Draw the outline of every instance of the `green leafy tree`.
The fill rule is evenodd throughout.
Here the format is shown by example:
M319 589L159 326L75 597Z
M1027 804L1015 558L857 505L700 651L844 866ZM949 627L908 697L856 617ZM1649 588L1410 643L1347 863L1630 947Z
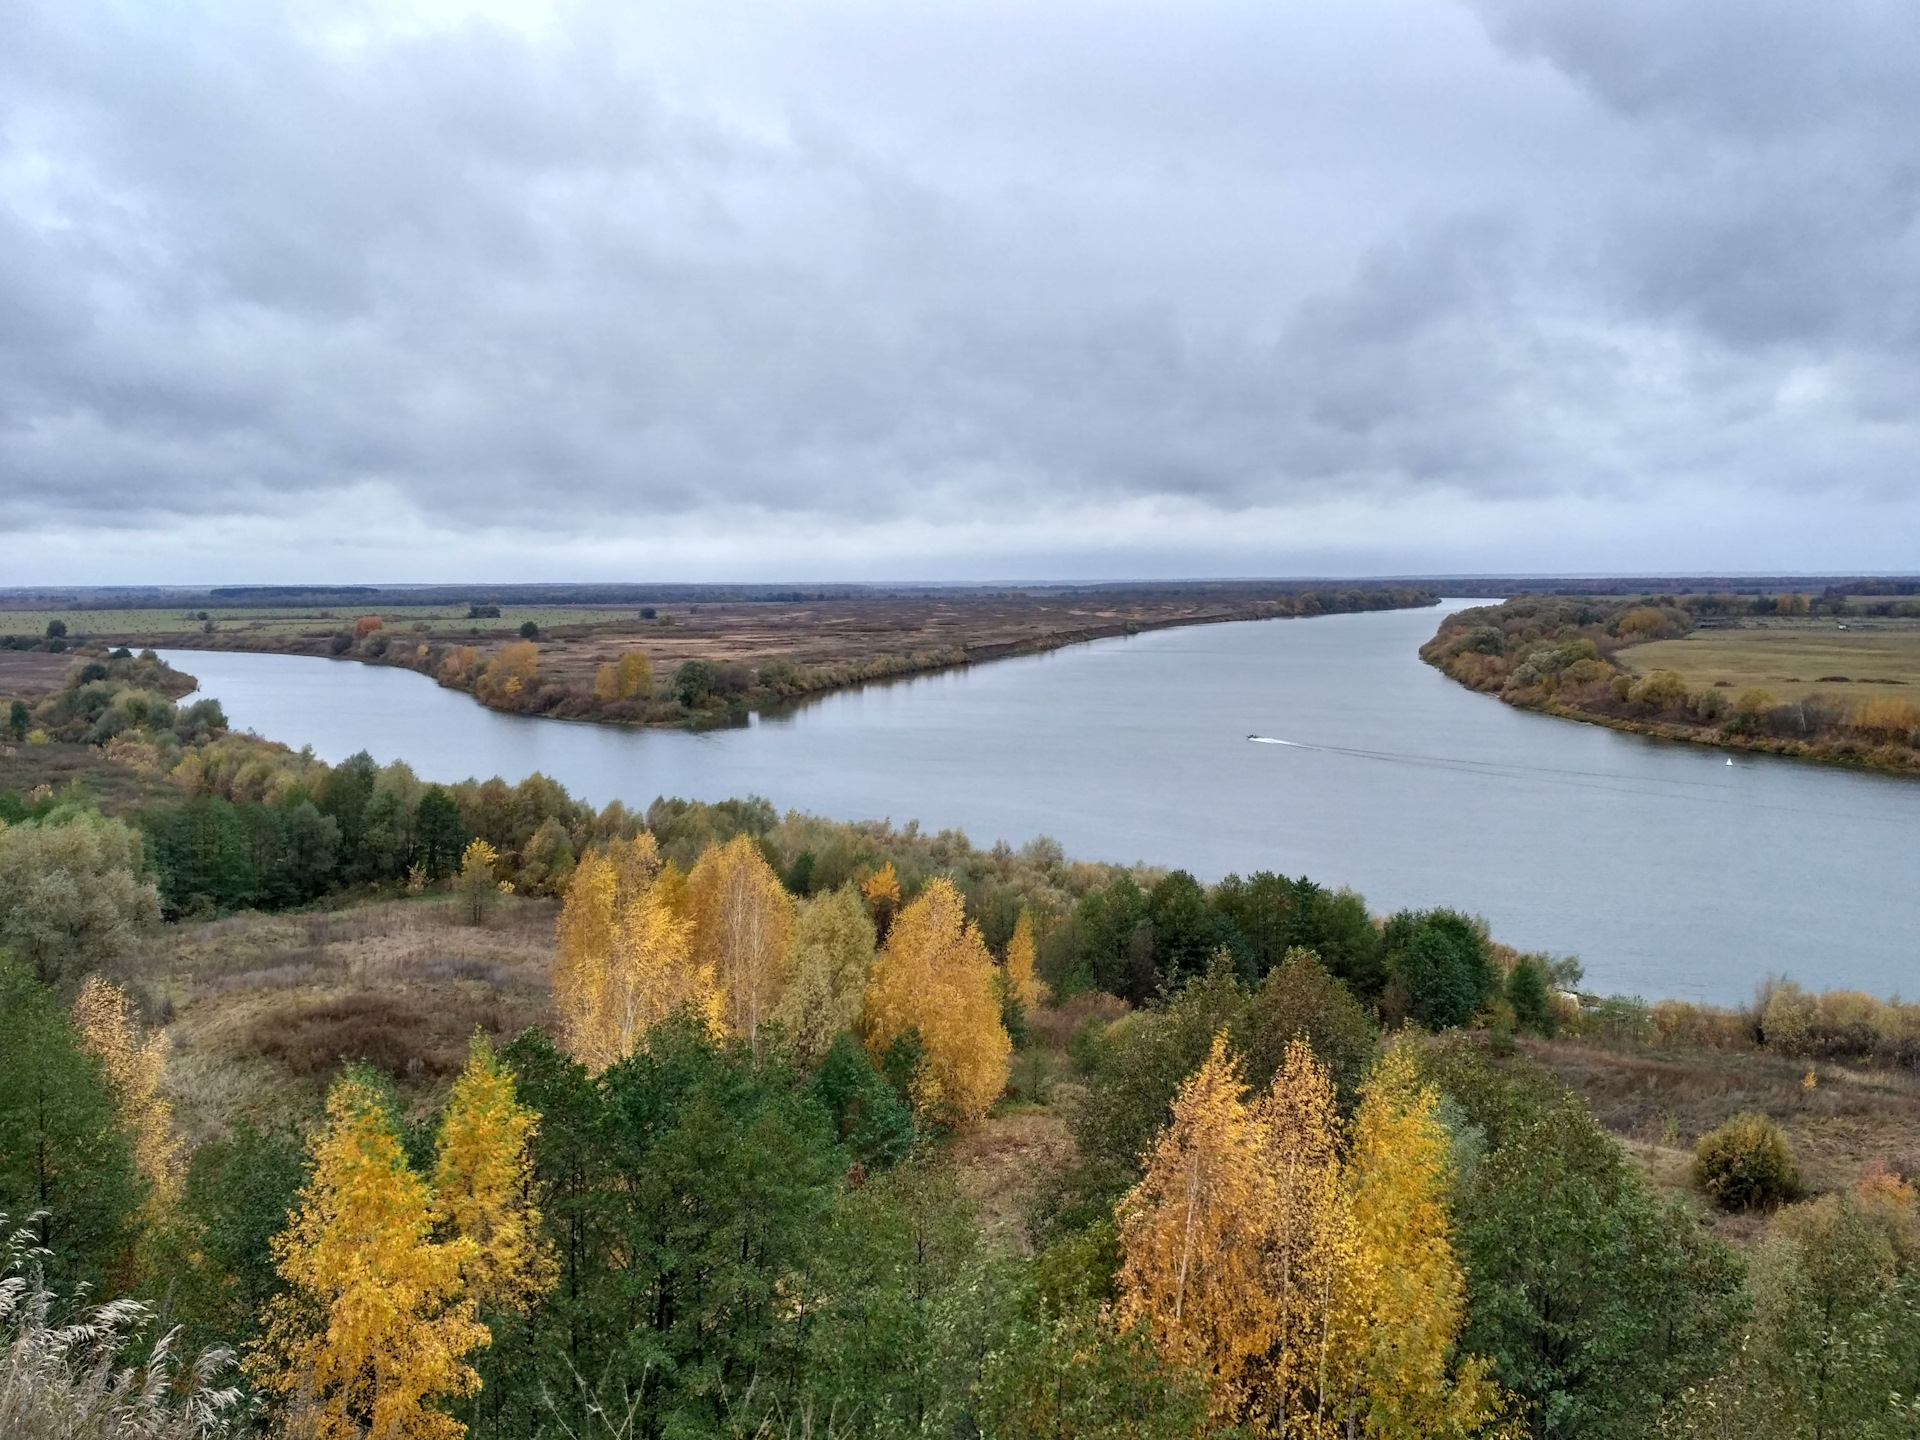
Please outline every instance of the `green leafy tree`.
M1381 934L1374 924L1362 896L1351 890L1328 891L1304 879L1296 882L1298 909L1289 945L1313 950L1334 976L1342 981L1363 1004L1370 1005L1378 1001L1387 980Z
M230 1134L198 1147L189 1163L182 1206L206 1260L206 1292L198 1297L199 1321L211 1333L235 1338L252 1332L270 1300L285 1289L271 1250L271 1239L283 1230L296 1203L305 1172L305 1150L299 1136L290 1130L264 1131L242 1121Z
M1068 1113L1078 1155L1053 1202L1056 1224L1073 1229L1108 1216L1114 1201L1140 1179L1142 1158L1172 1117L1172 1104L1182 1082L1206 1061L1216 1033L1241 1029L1249 998L1230 967L1217 966L1178 990L1161 1009L1137 1012L1110 1027L1086 1048L1087 1085ZM1264 1085L1270 1072L1256 1083Z
M221 796L201 795L177 804L147 807L139 816L159 879L159 894L166 914L171 917L203 910L230 910L253 904L261 892L258 836L251 833L241 809Z
M1175 1440L1207 1434L1207 1396L1200 1377L1158 1356L1145 1327L1121 1333L1099 1309L1084 1307L1061 1314L1023 1318L1013 1326L1003 1345L986 1356L974 1394L974 1417L985 1440Z
M1558 1019L1551 1000L1551 976L1547 966L1537 957L1523 954L1508 972L1505 987L1505 996L1514 1013L1515 1023L1521 1029L1550 1039L1558 1030Z
M1205 971L1215 952L1224 947L1231 949L1239 938L1211 908L1205 891L1190 873L1176 869L1155 884L1146 899L1146 916L1152 939L1152 955L1156 977L1162 985Z
M1252 1083L1263 1086L1282 1065L1289 1041L1305 1040L1334 1083L1344 1106L1350 1107L1374 1054L1375 1032L1371 1020L1346 987L1329 973L1312 951L1294 949L1269 973L1250 999L1238 1028L1239 1047Z
M1294 883L1283 876L1263 871L1243 880L1237 875L1229 875L1216 887L1212 899L1213 909L1232 927L1239 940L1236 951L1243 975L1257 980L1279 964L1290 948L1302 942L1296 937L1301 907Z
M422 867L429 879L438 880L457 868L462 854L471 837L458 806L445 789L437 785L427 787L420 797L413 828L416 863Z
M53 1284L66 1291L82 1281L98 1288L115 1281L126 1285L146 1186L139 1178L117 1100L99 1061L82 1048L69 1013L19 965L0 961L0 1015L5 1017L4 1041L0 1043L0 1213L21 1217L48 1252L47 1269Z
M1147 897L1130 877L1123 875L1104 888L1091 891L1076 905L1074 923L1083 951L1082 964L1093 985L1137 1004L1151 998L1157 987Z
M1738 1333L1747 1303L1738 1258L1707 1235L1683 1204L1655 1202L1624 1155L1581 1100L1537 1067L1519 1061L1503 1071L1465 1045L1435 1045L1423 1052L1422 1069L1453 1099L1474 1133L1468 1146L1455 1134L1455 1153L1485 1151L1456 1182L1455 1239L1468 1279L1469 1309L1461 1347L1493 1360L1493 1378L1519 1397L1530 1434L1542 1440L1635 1440L1647 1434L1664 1403L1716 1373Z
M0 827L0 945L28 964L44 984L112 961L132 945L142 929L159 920L159 900L153 885L141 877L143 849L140 832L93 811L61 806L37 822Z
M1497 991L1498 977L1484 925L1455 911L1441 909L1425 912L1399 912L1388 920L1382 939L1388 971L1403 987L1411 1017L1436 1029L1464 1026Z
M542 1115L533 1144L534 1194L557 1264L556 1286L523 1327L505 1327L496 1337L498 1433L521 1433L539 1423L584 1427L593 1403L624 1413L630 1401L643 1400L649 1426L666 1433L710 1433L741 1420L743 1409L793 1397L806 1334L793 1285L819 1255L848 1158L830 1132L829 1116L788 1069L713 1038L703 1023L685 1016L655 1025L639 1049L594 1078L531 1032L502 1053L515 1072L519 1099Z
M1664 1418L1663 1435L1696 1440L1735 1434L1755 1440L1890 1440L1915 1434L1914 1393L1920 1374L1920 1287L1915 1274L1915 1202L1913 1188L1895 1180L1858 1196L1838 1194L1779 1212L1755 1252L1752 1271L1756 1314L1732 1363L1722 1375L1681 1397Z
M812 1091L831 1118L836 1135L858 1162L870 1169L884 1168L906 1157L916 1139L911 1110L894 1087L874 1069L863 1048L844 1031L833 1040L812 1082Z
M673 696L684 706L690 709L697 708L711 698L718 674L712 665L704 660L690 659L676 668L672 688Z

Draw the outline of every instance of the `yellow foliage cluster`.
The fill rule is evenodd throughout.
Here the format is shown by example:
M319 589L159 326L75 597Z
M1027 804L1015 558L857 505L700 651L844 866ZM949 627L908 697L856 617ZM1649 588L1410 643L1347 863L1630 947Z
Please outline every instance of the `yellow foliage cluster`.
M1035 971L1036 949L1031 914L1023 908L1018 919L1006 952L1006 974L1010 993L1023 1009L1030 1012L1046 1004L1051 997L1050 989L1037 978Z
M653 670L649 659L643 651L633 650L624 653L619 661L600 665L596 671L595 694L603 700L651 699L654 686Z
M477 650L471 646L453 646L444 656L437 677L440 684L450 686L462 686L466 684L478 662Z
M1345 1154L1331 1081L1303 1042L1292 1043L1268 1093L1250 1100L1223 1036L1176 1098L1173 1121L1150 1155L1143 1180L1118 1209L1125 1258L1119 1277L1121 1323L1146 1323L1163 1349L1209 1378L1214 1420L1262 1435L1289 1437L1375 1436L1385 1440L1496 1433L1503 1401L1482 1360L1452 1355L1464 1315L1464 1280L1452 1251L1444 1202L1448 1149L1433 1090L1418 1087L1410 1057L1391 1051L1370 1076Z
M356 638L363 638L384 628L384 621L382 617L375 615L364 615L357 619L353 628L353 633Z
M167 1213L179 1197L184 1177L182 1144L173 1131L171 1103L158 1093L169 1047L165 1034L142 1036L127 995L121 987L96 975L87 979L73 1005L74 1020L83 1047L100 1059L119 1104L125 1125L132 1138L137 1169L151 1186L149 1204L157 1215Z
M433 1404L441 1397L471 1395L480 1383L466 1356L492 1339L477 1317L480 1306L526 1307L550 1286L554 1265L537 1242L539 1215L522 1201L534 1115L514 1099L512 1080L479 1039L454 1090L439 1135L435 1184L431 1187L408 1163L385 1098L368 1078L349 1073L328 1096L327 1123L311 1144L312 1172L286 1229L273 1240L279 1272L291 1288L268 1305L266 1333L249 1355L248 1368L262 1387L287 1403L292 1429L325 1440L383 1436L407 1440L457 1440L465 1426Z
M1001 1022L994 964L976 925L965 919L963 899L950 881L936 878L897 915L873 969L861 1023L869 1054L877 1063L900 1036L917 1032L924 1060L912 1084L916 1112L959 1125L980 1120L1005 1088L1012 1044Z
M1866 701L1857 708L1852 720L1852 728L1879 740L1913 744L1920 743L1920 704L1889 698L1877 698Z
M859 886L816 897L799 912L751 836L707 848L687 874L661 862L651 835L585 855L570 878L559 922L554 991L563 1044L596 1074L634 1051L651 1027L682 1007L699 1014L713 1032L758 1045L765 1026L774 1022L797 1055L816 1061L842 1030L856 1026L876 1063L903 1034L917 1036L922 1060L912 1088L916 1111L945 1123L961 1124L982 1118L1005 1088L1011 1043L1002 1022L995 964L952 883L936 879L899 914L877 960L871 908L882 910L899 896L898 879L889 866ZM1008 983L1031 1004L1044 1003L1045 991L1034 976L1031 921L1017 931Z
M722 846L709 847L696 862L687 879L686 911L693 924L693 964L714 976L723 999L723 1014L732 1033L755 1045L761 1023L769 1015L785 983L794 924L791 899L753 839L743 834Z
M876 933L857 887L850 883L808 902L797 918L788 967L788 981L773 1014L787 1045L806 1063L816 1063L825 1055L837 1035L857 1024L874 959Z
M317 1440L355 1440L366 1434L405 1436L412 1440L454 1440L465 1428L429 1403L438 1396L471 1394L480 1382L463 1357L491 1339L461 1278L478 1250L471 1238L435 1239L431 1190L410 1168L383 1100L369 1082L351 1077L336 1084L328 1099L328 1125L312 1148L313 1173L287 1229L274 1239L279 1271L292 1289L269 1305L267 1332L253 1358L256 1378L306 1419Z
M878 870L866 877L861 886L861 892L868 905L880 938L884 939L899 908L901 892L893 862L888 861Z
M528 1147L539 1122L535 1112L517 1102L513 1080L481 1036L474 1037L467 1067L454 1084L441 1126L433 1185L437 1212L458 1235L472 1240L475 1249L467 1274L468 1287L481 1307L508 1309L524 1314L553 1284L555 1268L538 1235L538 1213L523 1202L532 1184L532 1162Z
M644 834L582 858L568 887L560 918L554 988L563 1041L576 1059L597 1073L632 1052L650 1028L680 1007L692 1007L718 1032L724 1012L723 999L712 967L699 965L692 955L692 924L684 917L685 889L676 869L661 866L653 836Z
M535 683L539 669L539 647L531 640L520 640L504 646L488 663L478 685L478 692L483 700L509 699L519 696Z

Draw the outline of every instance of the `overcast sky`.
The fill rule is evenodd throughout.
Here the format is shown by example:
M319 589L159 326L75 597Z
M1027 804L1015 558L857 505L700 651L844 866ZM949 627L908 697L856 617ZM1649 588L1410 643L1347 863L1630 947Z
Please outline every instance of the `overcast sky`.
M1116 576L1920 569L1920 7L1911 0L901 0L552 3L0 0L0 583L450 579L1030 579Z

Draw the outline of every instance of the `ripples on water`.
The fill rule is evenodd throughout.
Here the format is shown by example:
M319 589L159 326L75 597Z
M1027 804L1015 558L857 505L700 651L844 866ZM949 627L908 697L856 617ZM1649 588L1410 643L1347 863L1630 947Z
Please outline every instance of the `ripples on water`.
M204 652L168 654L224 703L232 723L336 761L362 748L438 781L544 771L587 800L643 806L660 794L712 800L758 792L783 808L964 830L978 844L1054 835L1071 856L1187 868L1204 879L1268 868L1362 890L1375 910L1446 904L1485 915L1503 942L1582 957L1592 989L1739 1002L1768 971L1814 986L1914 992L1913 892L1920 875L1920 781L1713 751L1520 712L1458 686L1417 659L1443 612L1428 610L1164 630L830 696L791 715L720 733L638 732L498 715L411 672L317 659Z

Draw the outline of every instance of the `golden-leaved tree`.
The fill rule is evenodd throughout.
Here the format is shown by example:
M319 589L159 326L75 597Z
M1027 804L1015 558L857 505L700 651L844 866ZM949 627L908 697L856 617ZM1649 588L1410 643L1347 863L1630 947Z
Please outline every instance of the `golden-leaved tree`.
M1318 1436L1343 1418L1358 1378L1366 1324L1362 1297L1354 1281L1361 1262L1353 1217L1341 1188L1340 1127L1334 1083L1307 1043L1296 1039L1285 1047L1283 1063L1255 1108L1262 1135L1265 1167L1274 1193L1263 1259L1278 1322L1270 1362L1255 1391L1263 1397L1258 1409L1281 1435Z
M923 1059L911 1085L915 1111L948 1124L967 1124L982 1118L1006 1086L1011 1042L1001 1021L994 962L975 925L965 918L963 899L950 881L935 878L897 917L875 964L863 1006L862 1028L870 1056L880 1062L900 1036L918 1034Z
M603 700L651 699L655 681L650 661L643 651L626 651L618 661L600 665L596 671L595 694Z
M1390 1440L1478 1434L1497 1421L1504 1404L1485 1359L1453 1355L1465 1316L1465 1280L1451 1244L1446 1199L1450 1183L1450 1144L1438 1117L1438 1093L1419 1084L1413 1057L1397 1045L1377 1063L1364 1083L1345 1177L1359 1260L1354 1276L1367 1327L1359 1362L1357 1414L1364 1434Z
M1265 1128L1247 1100L1239 1066L1218 1035L1207 1060L1181 1087L1173 1105L1173 1119L1148 1157L1143 1178L1116 1210L1125 1257L1118 1278L1118 1318L1124 1328L1144 1321L1162 1352L1208 1378L1212 1418L1227 1426L1258 1415L1264 1399L1262 1373L1279 1329L1276 1299L1267 1270L1267 1241L1276 1197L1268 1164Z
M184 1181L183 1146L173 1130L171 1103L158 1093L170 1046L164 1034L143 1035L125 990L97 975L86 980L72 1008L81 1044L99 1059L116 1096L124 1124L131 1137L136 1165L150 1186L148 1206L155 1219L171 1213Z
M1023 907L1006 951L1006 975L1010 993L1025 1011L1030 1012L1047 1003L1050 993L1047 986L1035 974L1036 950L1031 914Z
M439 1129L433 1189L436 1211L456 1233L474 1246L465 1279L469 1291L481 1309L508 1309L524 1314L553 1285L556 1265L539 1232L540 1216L530 1199L533 1176L529 1144L539 1121L536 1113L517 1101L513 1076L499 1061L482 1035L471 1041L468 1063L453 1086Z
M488 663L479 680L478 690L482 699L491 702L516 700L537 682L539 669L539 646L530 640L521 640L506 644Z
M902 894L894 864L889 860L862 882L861 889L874 922L878 939L884 941L890 929L894 916L899 910Z
M574 1057L596 1073L631 1053L649 1028L679 1007L692 1006L718 1031L723 1019L722 998L711 967L702 965L691 955L691 924L682 916L678 871L660 866L653 836L644 834L582 857L569 882L559 923L554 992L563 1043Z
M692 924L693 957L696 965L711 972L723 996L723 1015L734 1034L754 1046L761 1024L769 1017L785 983L794 927L792 901L752 836L741 834L722 846L709 846L688 874L685 907Z
M263 1388L281 1398L302 1429L319 1440L457 1440L465 1427L433 1406L437 1398L472 1394L479 1378L465 1357L490 1340L463 1277L475 1266L477 1243L466 1236L437 1239L432 1191L407 1161L384 1096L370 1079L349 1072L329 1091L326 1126L312 1143L312 1171L287 1228L273 1241L279 1269L290 1289L268 1305L266 1333L250 1355L249 1368Z
M796 1055L808 1064L816 1063L825 1055L837 1034L857 1023L874 959L875 931L857 887L851 881L835 891L815 897L798 913L790 955L788 984L772 1014Z
M1388 1440L1499 1434L1502 1398L1483 1360L1453 1354L1464 1313L1464 1281L1450 1245L1445 1207L1447 1147L1432 1091L1419 1089L1406 1053L1391 1053L1368 1083L1345 1160L1332 1082L1304 1042L1292 1042L1268 1092L1249 1103L1223 1036L1176 1097L1173 1120L1152 1150L1142 1182L1118 1207L1123 1247L1119 1311L1122 1323L1145 1322L1162 1349L1208 1377L1214 1420L1290 1440L1364 1435Z

